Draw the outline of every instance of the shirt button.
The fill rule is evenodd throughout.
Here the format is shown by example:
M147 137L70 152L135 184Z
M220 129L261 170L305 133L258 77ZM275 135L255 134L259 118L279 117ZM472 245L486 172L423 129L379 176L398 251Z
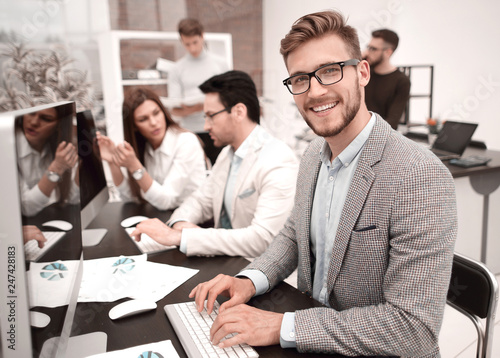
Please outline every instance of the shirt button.
M345 165L343 166L348 167L349 165L349 163L345 163Z
M289 336L290 338L294 338L295 337L295 333L293 332L289 332Z
M329 179L331 181L333 181L334 177L332 176L330 176Z

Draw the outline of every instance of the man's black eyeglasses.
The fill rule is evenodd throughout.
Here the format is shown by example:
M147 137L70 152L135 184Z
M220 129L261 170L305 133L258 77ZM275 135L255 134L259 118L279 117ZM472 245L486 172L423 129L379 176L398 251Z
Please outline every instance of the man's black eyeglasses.
M361 61L357 59L350 59L350 60L327 64L320 67L314 71L309 73L297 74L288 78L283 80L283 84L287 87L291 94L298 95L307 92L310 87L311 78L314 76L322 85L332 85L342 80L343 76L343 67L352 65L353 67Z
M229 114L232 107L227 107L223 109L214 113L210 114L205 114L204 116L205 120L213 121L213 117L225 111L228 111Z

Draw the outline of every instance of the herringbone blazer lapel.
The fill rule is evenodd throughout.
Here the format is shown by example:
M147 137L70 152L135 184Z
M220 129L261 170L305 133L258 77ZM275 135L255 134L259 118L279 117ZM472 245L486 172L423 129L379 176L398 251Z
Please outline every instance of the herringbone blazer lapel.
M380 161L387 138L390 132L390 127L386 124L382 118L377 115L376 122L368 139L365 144L350 186L341 216L334 243L328 274L328 292L332 291L336 279L340 271L343 261L351 236L353 230L361 212L371 187L375 179L375 174L373 167L376 163Z

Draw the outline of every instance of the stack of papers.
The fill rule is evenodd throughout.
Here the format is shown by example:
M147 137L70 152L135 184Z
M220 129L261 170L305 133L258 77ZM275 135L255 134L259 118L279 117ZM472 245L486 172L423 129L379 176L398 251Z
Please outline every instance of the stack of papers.
M196 274L198 270L146 261L148 255L144 255L112 257L92 260L84 260L83 265L83 275L77 302L112 302L123 298L144 299L158 301ZM56 307L68 304L70 299L70 290L72 286L70 279L74 279L79 261L59 261L55 263L32 263L28 272L30 306ZM59 268L56 276L53 270L49 270L47 266Z

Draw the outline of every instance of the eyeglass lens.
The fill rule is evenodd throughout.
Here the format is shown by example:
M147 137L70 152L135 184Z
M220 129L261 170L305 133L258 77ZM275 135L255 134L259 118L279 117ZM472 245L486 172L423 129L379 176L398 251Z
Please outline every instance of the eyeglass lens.
M329 85L338 82L342 79L342 66L339 64L332 64L320 68L313 73L315 77L321 84L325 85ZM303 74L292 77L287 81L287 85L291 90L292 93L297 94L304 92L308 90L310 85L310 74Z

